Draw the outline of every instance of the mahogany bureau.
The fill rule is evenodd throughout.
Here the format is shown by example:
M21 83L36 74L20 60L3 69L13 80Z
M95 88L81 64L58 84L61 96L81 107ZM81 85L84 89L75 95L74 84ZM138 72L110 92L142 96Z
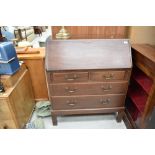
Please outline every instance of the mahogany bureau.
M107 113L116 113L116 119L119 123L121 121L124 114L124 103L128 86L128 83L130 76L132 64L131 53L131 48L128 40L122 39L89 39L67 40L53 40L49 37L46 44L46 56L45 60L46 72L46 77L48 85L48 89L50 100L52 104L52 117L53 125L57 125L57 116L60 115L88 114Z

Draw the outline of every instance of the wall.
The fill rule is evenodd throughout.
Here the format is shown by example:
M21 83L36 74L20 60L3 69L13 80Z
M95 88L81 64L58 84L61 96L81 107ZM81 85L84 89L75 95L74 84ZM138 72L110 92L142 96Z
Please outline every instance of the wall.
M90 39L103 38L127 38L127 31L128 27L124 26L65 26L65 27L71 35L72 40L73 39L82 38L88 39L86 38ZM53 36L52 36L55 40L55 36L57 32L58 33L61 27L59 26L52 26L52 32Z
M129 33L129 37L131 41L131 43L145 43L153 45L155 45L155 26L132 26L131 28L130 26Z
M65 26L65 27L71 34L73 39L77 37L74 37L80 34L80 38L129 38L132 44L133 43L145 43L155 45L155 26L128 26L130 27L122 26ZM55 40L55 36L61 28L60 26L52 26L53 36L52 36Z

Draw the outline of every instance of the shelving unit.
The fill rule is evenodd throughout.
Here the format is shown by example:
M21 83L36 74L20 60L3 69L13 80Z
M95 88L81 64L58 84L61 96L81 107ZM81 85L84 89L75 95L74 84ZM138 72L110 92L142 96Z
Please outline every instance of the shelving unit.
M128 100L130 100L127 104L128 110L130 114L134 121L136 121L140 116L141 118L143 114L145 109L146 104L152 84L153 83L151 79L141 71L137 68L133 68L133 72L132 73L130 85L129 87L127 97L128 95ZM131 102L133 103L130 103Z
M147 124L151 116L155 103L155 75L154 71L155 67L155 48L154 48L149 45L135 44L136 45L132 45L133 67L130 83L127 95L126 104L126 114L130 123L130 125L134 128L148 128Z

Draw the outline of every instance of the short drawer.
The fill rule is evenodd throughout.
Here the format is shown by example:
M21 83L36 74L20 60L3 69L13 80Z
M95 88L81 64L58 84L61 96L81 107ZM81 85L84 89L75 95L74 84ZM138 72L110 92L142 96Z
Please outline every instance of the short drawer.
M91 72L90 75L90 80L93 81L110 81L123 80L125 76L125 71L100 71L102 72L99 71L97 72Z
M51 76L52 82L57 83L61 83L76 82L83 82L88 81L88 72L69 72L67 73L55 73L51 74Z
M88 96L70 97L52 97L52 109L55 110L59 110L76 109L85 109L102 108L106 108L123 107L124 105L125 95L107 95L103 96Z
M128 84L127 82L103 82L101 83L84 83L64 84L54 84L50 85L50 92L52 96L62 96L79 95L94 95L111 94L126 94L126 92Z

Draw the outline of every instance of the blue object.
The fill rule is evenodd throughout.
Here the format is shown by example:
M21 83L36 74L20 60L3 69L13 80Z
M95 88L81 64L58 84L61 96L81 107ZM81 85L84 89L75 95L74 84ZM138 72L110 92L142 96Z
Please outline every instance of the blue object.
M4 43L0 43L0 74L6 74L11 75L15 73L20 67L16 52L12 42L2 42Z

